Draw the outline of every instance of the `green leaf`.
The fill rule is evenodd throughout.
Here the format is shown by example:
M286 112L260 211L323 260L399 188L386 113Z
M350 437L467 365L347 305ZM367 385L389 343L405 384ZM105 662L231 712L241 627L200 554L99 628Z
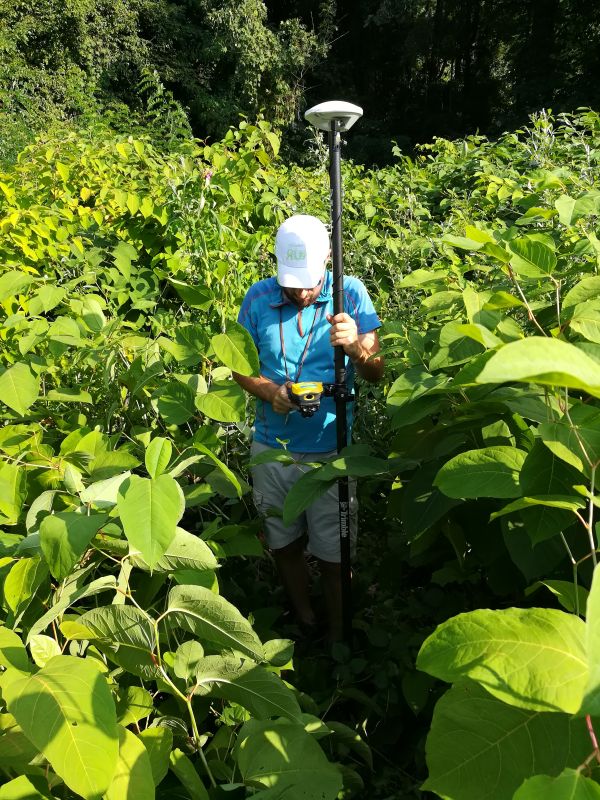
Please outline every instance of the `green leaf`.
M48 566L36 555L35 557L21 559L13 565L4 581L4 597L7 604L12 611L16 621L23 614L39 588L48 577Z
M592 583L587 602L586 619L586 649L589 666L589 678L581 708L582 713L596 715L600 707L600 570L596 567L593 574Z
M107 515L103 514L86 515L74 512L62 512L45 516L40 525L40 542L41 548L51 573L58 581L69 575L75 565L86 551L90 543L98 531L107 520Z
M600 343L600 301L596 299L592 299L578 304L573 310L570 323L570 327L574 332L578 333L590 342Z
M153 711L153 698L150 692L142 687L133 685L119 689L118 699L116 703L117 722L126 727L135 724L149 716Z
M52 637L40 634L30 637L29 644L31 655L36 665L43 668L54 656L61 655L61 649L57 641Z
M173 668L175 675L188 683L192 683L198 666L204 657L204 649L200 643L194 640L190 640L180 645L176 650Z
M590 742L583 720L560 713L542 713L510 706L492 696L475 684L465 682L452 687L437 703L426 747L429 777L421 788L444 797L465 800L512 800L513 794L524 780L539 773L557 775L567 767L575 768L585 761L590 751Z
M152 440L145 453L145 462L146 468L152 479L164 473L170 461L172 453L172 445L171 441L162 437L157 437Z
M118 492L121 484L131 476L130 470L117 475L91 484L80 493L80 498L83 504L94 506L99 509L104 509L111 508L117 504L118 498Z
M573 769L566 769L559 776L554 778L546 775L538 775L525 781L514 795L513 800L600 800L600 786L593 780L583 775L581 771Z
M542 242L529 237L523 237L509 242L508 246L512 254L510 264L514 271L519 277L530 278L544 278L551 274L556 266L557 260L556 255L552 249Z
M155 642L154 631L151 621L145 613L136 607L127 605L112 605L93 609L84 613L78 620L78 631L71 634L70 638L76 640L93 639L111 660L133 674L149 680L157 677L159 673L154 656Z
M181 425L188 421L194 412L194 395L188 386L176 380L172 380L162 385L152 395L153 401L159 414L168 425Z
M332 480L328 481L320 480L316 470L310 470L299 478L288 492L285 497L283 508L283 521L284 525L289 526L301 514L321 496L326 493L331 486L336 481Z
M0 277L0 303L18 294L28 287L34 280L32 276L20 271L13 270L3 273Z
M172 572L182 569L188 569L204 571L217 569L218 563L212 551L202 539L177 527L175 536L170 542L161 558L156 561L152 569L157 572ZM131 553L131 562L138 568L149 570L149 565L136 553Z
M173 731L166 727L161 726L147 728L139 734L139 738L146 750L148 755L151 767L154 785L158 786L168 772L170 755L173 743Z
M519 473L527 454L523 451L515 448L499 446L467 451L456 456L446 463L437 474L434 484L448 497L473 499L481 497L512 498L520 496Z
M90 404L93 403L93 399L90 393L82 389L74 388L60 387L62 388L50 390L45 396L44 399L48 401L65 402L77 402Z
M25 468L21 466L7 462L0 462L0 513L6 518L0 521L5 524L12 525L17 523L24 503L27 492L27 477Z
M245 654L257 661L264 661L264 655L262 645L250 624L233 605L220 596L201 586L177 586L170 591L168 602L168 621L174 626L190 632L201 640L222 648L230 648Z
M177 483L171 476L164 474L155 479L148 479L133 475L120 486L117 506L125 534L132 547L136 548L151 568L164 554L175 535L178 522L183 514L185 503L181 489Z
M481 609L455 616L440 625L421 647L417 661L418 668L449 683L467 677L479 683L492 695L511 705L532 710L578 712L588 675L587 661L584 647L585 625L579 617L554 609L524 609L512 608L498 611Z
M26 775L20 775L20 776L5 783L0 789L0 800L41 800L51 798L53 796L46 792L42 793L37 789Z
M544 586L555 596L560 604L569 612L581 615L586 607L589 592L584 586L576 585L571 581L555 580L542 580L531 589L536 588L539 586Z
M49 625L59 617L72 605L79 600L86 598L107 590L115 591L116 585L116 581L114 575L107 575L93 581L89 584L85 585L71 593L67 594L63 593L47 612L34 623L30 629L28 636L28 641L35 635L46 629Z
M267 668L232 658L224 658L220 656L208 656L199 661L193 683L195 694L205 694L225 699L243 706L257 719L267 719L271 717L284 717L297 722L301 721L301 711L294 693L285 685L281 679Z
M31 670L32 666L29 661L26 650L19 636L13 631L0 624L0 665L6 668L13 667L19 671L28 672Z
M118 732L119 738L118 760L112 781L104 796L104 800L154 800L155 794L155 787L150 760L146 749L140 739L124 727L119 726Z
M342 777L335 765L329 762L319 744L302 726L279 721L262 721L252 720L244 724L240 732L236 751L238 767L246 784L274 788L284 796L292 797L296 800L335 800L342 788Z
M598 297L600 293L600 276L594 276L581 279L565 296L562 301L563 309L563 314L568 315L573 312L570 310L588 300L592 300Z
M184 753L178 749L174 749L170 755L170 768L182 784L187 792L191 800L209 800L209 795L192 763Z
M207 446L199 442L195 442L194 446L197 450L205 455L212 461L227 480L231 483L235 490L238 497L242 497L242 489L239 481L236 475L228 468L226 464L219 459Z
M591 465L600 462L600 409L590 405L576 404L571 407L568 416L564 416L558 422L541 424L538 430L545 445L558 457L585 474L591 476Z
M89 800L95 800L108 789L117 765L118 755L118 732L114 703L106 680L90 661L69 656L57 656L33 676L2 683L2 692L9 709L28 738L45 756L54 770L71 790Z
M260 369L258 353L251 335L240 323L230 322L227 326L225 333L218 334L212 337L211 343L218 358L233 371L245 376L258 376Z
M196 308L205 311L209 310L215 302L213 293L206 286L192 285L173 278L169 278L169 282L175 289L184 302L192 308Z
M196 408L204 415L215 420L228 423L241 422L245 420L246 406L245 395L243 389L233 381L228 381L221 383L214 382L207 394L196 396L195 401Z
M38 376L34 375L27 364L19 362L3 372L0 376L0 401L23 417L38 398L40 393L40 380Z
M504 345L489 359L476 379L476 383L524 382L581 389L600 398L600 365L572 344L556 339L545 337L530 337Z

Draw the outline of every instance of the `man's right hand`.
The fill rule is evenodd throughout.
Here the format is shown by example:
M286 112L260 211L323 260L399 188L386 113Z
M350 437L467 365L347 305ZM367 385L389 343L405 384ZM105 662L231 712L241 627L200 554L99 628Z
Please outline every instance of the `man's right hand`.
M285 384L277 387L272 396L271 403L273 410L277 413L284 415L295 409L295 406L290 399L288 393L288 387L290 383Z

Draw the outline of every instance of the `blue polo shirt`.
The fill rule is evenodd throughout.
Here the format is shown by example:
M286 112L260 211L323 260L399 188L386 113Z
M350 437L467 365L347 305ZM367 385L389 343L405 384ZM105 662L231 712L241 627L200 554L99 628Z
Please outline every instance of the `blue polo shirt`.
M330 325L325 316L333 313L332 274L327 270L321 292L313 305L301 310L288 299L274 277L257 282L247 292L237 319L251 334L259 354L261 375L281 385L289 379L293 382L310 381L335 382L334 351L330 343ZM336 450L335 400L330 397L323 397L318 411L311 417L303 418L297 410L283 416L274 412L270 403L257 399L254 432L255 440L271 447L281 447L277 440L285 440L290 451L322 453ZM378 329L382 325L362 281L353 277L344 277L344 309L355 320L359 335ZM353 389L355 371L351 360L346 357L348 388ZM351 431L353 403L348 403L348 431Z

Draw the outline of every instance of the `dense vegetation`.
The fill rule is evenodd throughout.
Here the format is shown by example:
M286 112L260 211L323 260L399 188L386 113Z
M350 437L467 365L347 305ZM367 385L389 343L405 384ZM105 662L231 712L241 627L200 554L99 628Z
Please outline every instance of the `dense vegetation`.
M344 163L345 264L368 285L385 322L386 378L380 387L361 387L355 442L340 460L306 474L281 511L289 519L342 473L361 477L362 533L356 577L355 641L326 653L312 647L293 654L297 631L283 613L246 484L249 406L229 374L256 372L256 353L234 316L249 283L272 272L272 232L280 220L297 209L328 217L328 189L322 148L315 140L313 170L288 165L279 157L280 139L267 122L244 123L211 146L153 126L123 135L101 121L55 129L41 136L0 177L1 272L0 485L2 599L0 751L1 798L258 797L262 798L417 797L425 790L454 800L597 796L594 720L598 698L597 492L600 368L598 243L600 117L590 110L577 117L536 115L527 128L493 143L478 135L459 141L440 140L382 170Z
M284 149L298 161L305 157L303 126L297 120L306 106L336 96L365 106L365 120L350 139L351 153L365 163L390 163L392 139L401 143L405 151L438 135L453 138L477 131L494 135L525 123L529 114L544 107L571 112L582 106L598 107L600 9L596 2L565 0L462 0L413 0L399 3L388 0L241 0L100 0L41 0L37 4L15 0L1 0L0 13L0 159L14 155L34 130L44 129L55 119L69 120L95 110L128 120L161 87L186 109L195 136L218 139L245 114L254 120L261 109L269 121L285 127Z

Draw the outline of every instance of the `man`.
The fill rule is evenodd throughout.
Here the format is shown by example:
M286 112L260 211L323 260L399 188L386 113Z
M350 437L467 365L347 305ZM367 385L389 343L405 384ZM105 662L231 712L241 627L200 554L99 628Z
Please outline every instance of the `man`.
M252 455L269 448L286 447L298 462L325 460L336 453L335 400L324 396L318 411L311 417L302 417L288 396L288 386L301 381L335 382L333 346L341 345L346 353L348 384L352 388L355 372L372 383L382 378L383 357L370 358L380 350L377 331L381 324L364 285L357 278L347 277L344 283L345 312L333 316L332 275L326 268L330 252L329 237L325 225L314 216L294 215L281 225L276 233L275 250L278 268L277 275L254 284L247 293L237 319L251 334L258 350L260 362L260 377L233 376L238 383L257 398ZM321 573L329 623L329 639L341 639L342 627L338 498L336 485L320 498L290 527L284 526L280 517L266 515L270 508L281 509L287 493L306 468L273 462L252 468L254 499L259 513L265 515L265 535L300 625L311 630L315 625L315 616L310 604L308 571L304 555L306 533L309 551L317 558ZM352 481L350 503L354 546L356 533L356 506L355 485ZM348 430L352 424L352 406L348 406Z

